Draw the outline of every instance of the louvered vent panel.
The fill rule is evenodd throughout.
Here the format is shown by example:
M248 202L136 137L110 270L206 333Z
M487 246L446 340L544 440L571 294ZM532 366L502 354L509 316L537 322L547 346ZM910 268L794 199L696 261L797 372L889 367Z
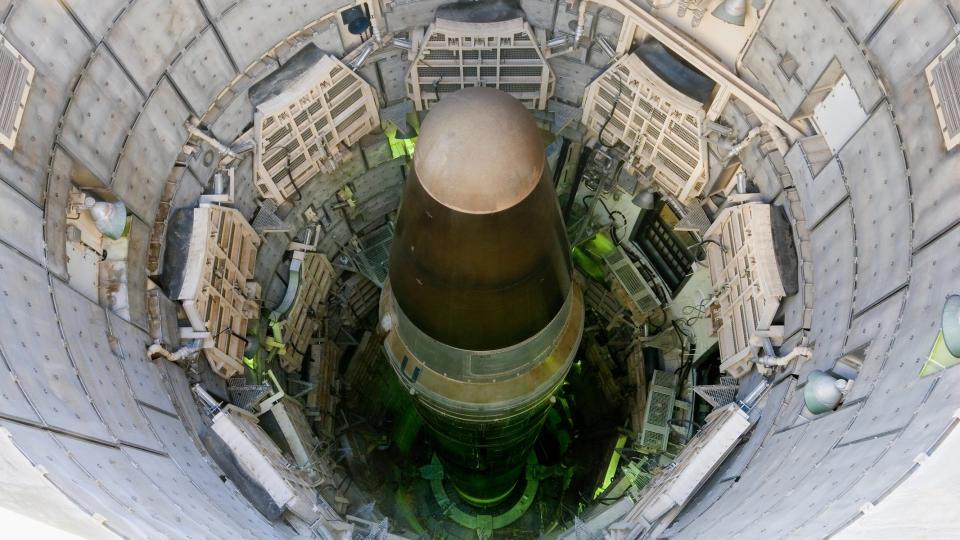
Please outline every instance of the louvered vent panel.
M941 104L943 112L945 125L948 135L954 135L960 132L960 54L951 54L949 59L941 63L934 71L934 83L938 94L941 98Z
M948 150L960 144L960 38L956 39L927 67L926 72L927 78L936 106L938 118L944 140Z
M626 55L588 86L585 95L582 122L598 136L602 135L604 145L624 145L627 150L625 160L628 170L637 174L651 166L657 171L653 178L660 188L686 204L700 194L706 184L702 161L699 115L702 111L702 104L679 92L658 76L637 55Z
M19 53L10 43L0 36L0 83L0 144L11 150L14 148L25 105L35 71L33 67Z
M261 196L281 204L319 174L332 172L350 154L342 149L348 147L379 124L378 106L372 87L332 56L323 56L296 79L286 82L288 88L295 86L307 89L296 96L289 92L281 92L258 104L255 111L254 130L257 141L256 152L256 185Z
M553 91L555 80L527 22L521 19L491 23L472 23L439 19L427 29L407 76L407 92L418 110L427 110L447 93L474 86L493 87L509 93L529 107L543 110Z
M702 236L707 230L711 223L701 205L697 204L693 204L685 208L684 216L674 227L674 231L683 231L694 232Z
M616 271L617 278L618 278L627 290L629 292L638 292L642 287L642 281L638 274L630 271L628 266L620 266Z

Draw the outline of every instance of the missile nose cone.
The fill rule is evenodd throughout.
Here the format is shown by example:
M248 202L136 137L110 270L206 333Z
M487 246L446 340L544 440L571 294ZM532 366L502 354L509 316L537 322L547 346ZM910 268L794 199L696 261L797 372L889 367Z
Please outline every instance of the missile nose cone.
M448 95L430 111L424 122L400 211L391 256L390 279L399 307L421 331L447 345L470 350L492 350L511 346L538 333L558 312L570 288L569 248L554 188L546 164L542 139L532 115L519 101L504 92L487 88L470 88Z
M545 166L543 143L536 123L523 104L504 92L488 88L468 88L448 96L432 108L423 125L413 163L424 190L440 203L457 211L474 214L493 213L512 207L527 197L536 187Z

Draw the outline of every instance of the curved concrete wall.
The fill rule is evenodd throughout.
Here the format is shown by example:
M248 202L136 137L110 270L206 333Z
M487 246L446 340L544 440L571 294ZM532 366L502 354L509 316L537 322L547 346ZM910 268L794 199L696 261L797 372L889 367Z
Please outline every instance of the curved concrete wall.
M168 537L287 536L293 531L267 523L208 463L193 436L200 422L181 371L146 359L144 286L148 238L164 192L175 206L197 198L212 171L199 160L173 167L187 137L184 122L191 114L204 119L220 139L231 140L252 120L245 89L306 38L335 53L343 50L336 30L318 20L345 2L192 0L0 1L5 36L38 68L15 150L0 156L0 309L6 316L0 334L0 469L11 488L0 491L0 504L60 524L86 536ZM948 370L926 380L916 377L936 335L943 297L956 289L960 266L958 152L945 153L922 69L956 35L953 14L960 12L957 0L916 2L838 0L774 1L742 58L742 71L789 116L795 113L825 68L836 58L849 78L869 119L825 167L815 175L798 145L784 155L754 145L742 159L763 193L789 209L802 248L804 292L788 300L785 319L793 344L804 338L815 342L816 357L773 389L756 430L668 532L683 537L820 537L842 529L912 472L917 455L931 450L949 428L960 397L952 395L960 372ZM131 244L131 323L108 313L67 285L64 212L70 181L116 192L135 215ZM801 385L810 369L830 367L840 354L866 346L866 362L844 408L800 427L792 427L802 400ZM394 3L384 17L394 29L429 23L438 0ZM573 103L596 68L558 58L558 95ZM537 24L565 26L572 15L545 2L523 3ZM259 276L269 282L288 238L277 235L263 251ZM400 182L402 170L368 170L359 162L346 175L369 183ZM402 97L402 62L380 71L391 100ZM724 117L743 132L756 120L731 104ZM776 65L786 51L800 62L796 75L787 79ZM239 170L247 186L240 203L249 214L253 208L249 162ZM330 198L344 175L317 184L317 201ZM332 244L350 235L340 224Z
M775 0L743 58L743 67L789 117L794 113L829 63L836 58L849 78L869 118L816 176L796 145L782 159L754 147L743 161L765 192L792 210L800 232L809 235L802 251L810 292L788 302L787 324L814 341L815 356L800 368L799 377L782 382L774 391L753 436L725 466L670 530L676 537L811 538L835 534L878 503L915 470L917 457L932 451L953 426L960 395L954 392L960 373L952 369L922 380L918 376L937 335L945 295L958 292L960 269L960 192L955 181L960 162L957 150L946 154L923 70L957 34L954 15L960 13L957 2L795 2ZM830 369L841 354L865 348L865 362L852 392L841 409L797 428L792 426L802 405L802 384L812 369ZM797 58L800 66L794 78L787 79L777 65L785 51ZM810 318L796 317L806 309Z
M197 159L180 168L173 166L188 136L183 124L191 114L211 122L216 133L231 141L252 120L245 89L254 80L240 71L286 38L345 2L142 0L39 2L0 2L6 36L37 69L15 150L0 157L0 262L1 309L6 322L0 332L0 464L6 471L0 504L88 537L172 538L289 537L294 531L265 521L207 460L194 436L201 423L184 376L177 367L146 359L145 270L149 232L168 181L175 182L173 205L191 203L201 192L213 169ZM118 318L68 286L65 244L65 212L70 181L117 194L134 214L130 259L131 322ZM308 37L342 53L337 31L322 23ZM219 94L232 85L236 90L222 97L223 109L207 114ZM252 193L246 193L248 210L252 210Z

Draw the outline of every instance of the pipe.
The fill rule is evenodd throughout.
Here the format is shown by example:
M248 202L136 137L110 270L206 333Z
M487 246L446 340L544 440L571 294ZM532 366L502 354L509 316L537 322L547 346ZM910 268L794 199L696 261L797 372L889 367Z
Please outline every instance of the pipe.
M758 366L758 370L762 373L770 371L770 368L785 366L799 357L810 358L813 354L812 348L804 346L797 346L784 356L777 356L774 351L772 342L769 337L763 337L763 344L764 354L759 357L755 357L751 360Z
M224 175L220 172L215 173L213 178L214 182L213 190L215 195L220 195L224 194L225 190Z
M210 415L220 412L220 403L204 389L199 384L195 384L192 388L194 392L207 407Z
M587 4L587 0L581 0L578 9L578 14L577 25L573 39L573 46L576 47L583 35L585 28L585 20Z
M733 145L724 157L722 161L724 163L728 162L751 144L756 137L761 134L761 127L757 126L752 128L743 139Z
M745 412L749 412L759 401L763 394L771 385L768 381L764 379L757 384L743 400L739 400L738 403L741 409Z
M185 124L186 129L190 135L206 142L216 149L220 153L234 159L240 159L240 155L235 152L215 138L209 135L188 120Z
M197 353L203 348L204 339L194 339L189 344L184 346L173 352L168 350L159 343L152 344L147 350L148 356L153 358L159 355L173 362L178 362L185 359L190 356Z
M546 42L546 47L549 49L553 49L567 44L569 36L564 34L559 34Z
M374 41L379 45L383 45L382 36L380 30L375 17L370 16L369 19Z
M789 143L782 131L772 124L763 124L761 127L766 134L771 138L778 151L783 155L786 155L789 150Z
M743 194L747 194L747 178L746 173L741 169L736 176L736 184L738 193Z
M362 45L360 50L356 57L349 61L348 64L354 72L359 69L373 51L376 45L374 42L368 41Z
M762 124L751 129L743 139L732 146L723 159L723 163L726 163L745 149L753 142L756 137L764 133L770 137L778 150L781 154L785 155L789 149L789 144L784 134L777 128L770 124Z
M597 43L603 51L610 59L612 62L617 56L616 51L612 45L605 36L602 35L597 38Z

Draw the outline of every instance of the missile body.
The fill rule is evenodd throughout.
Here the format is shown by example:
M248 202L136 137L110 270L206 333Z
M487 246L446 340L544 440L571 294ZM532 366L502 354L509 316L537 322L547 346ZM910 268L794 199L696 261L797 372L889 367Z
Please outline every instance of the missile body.
M477 506L490 506L505 499L518 483L555 391L566 376L579 344L585 320L581 287L572 279L569 247L538 127L524 106L508 94L488 88L469 88L447 96L431 110L424 121L399 212L388 279L379 302L385 350L401 382L409 389L450 482L465 500Z

